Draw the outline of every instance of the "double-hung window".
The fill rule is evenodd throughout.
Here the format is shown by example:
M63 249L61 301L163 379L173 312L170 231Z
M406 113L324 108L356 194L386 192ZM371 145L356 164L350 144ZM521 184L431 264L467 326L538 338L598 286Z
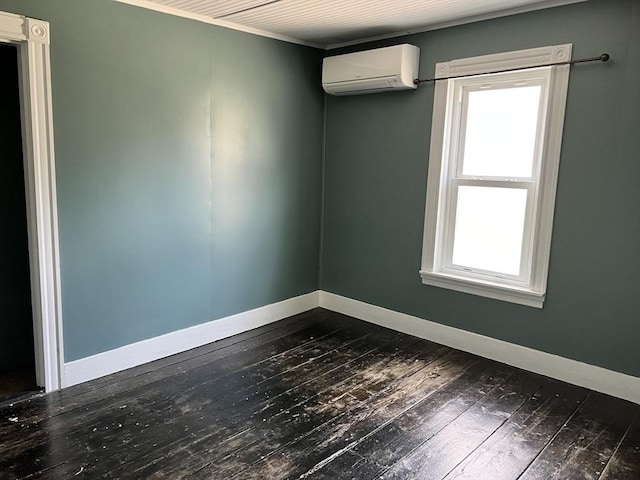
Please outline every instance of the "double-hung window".
M483 296L541 308L545 298L556 187L569 72L569 66L563 63L570 60L571 45L560 45L441 63L436 66L436 77L456 77L436 82L429 165L422 267L420 272L423 283ZM552 66L534 67L540 64Z

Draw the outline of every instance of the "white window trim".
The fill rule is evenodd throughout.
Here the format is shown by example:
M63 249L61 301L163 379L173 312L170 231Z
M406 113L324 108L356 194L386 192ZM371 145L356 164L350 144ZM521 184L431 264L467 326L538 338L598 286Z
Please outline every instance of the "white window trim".
M424 228L422 262L420 275L424 284L435 286L533 307L542 308L546 294L554 208L570 65L554 65L550 74L546 132L544 143L539 181L538 201L534 208L538 211L535 220L536 233L532 250L531 276L529 283L521 285L516 282L508 284L496 279L484 279L477 276L441 271L436 253L439 235L438 226L442 224L443 208L440 208L446 179L442 167L448 160L448 133L452 127L452 119L447 110L450 101L451 81L437 81L435 87ZM531 68L541 64L561 64L571 60L572 44L565 44L476 57L436 64L435 78L440 78L498 72L502 70Z

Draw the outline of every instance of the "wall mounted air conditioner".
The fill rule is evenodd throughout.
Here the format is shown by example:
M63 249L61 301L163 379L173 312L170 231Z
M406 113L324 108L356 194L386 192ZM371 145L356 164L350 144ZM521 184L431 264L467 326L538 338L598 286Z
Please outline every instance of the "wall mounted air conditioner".
M419 47L407 44L394 46L324 58L323 62L322 81L323 87L326 92L333 95L352 95L418 88L413 82L418 77L419 57Z

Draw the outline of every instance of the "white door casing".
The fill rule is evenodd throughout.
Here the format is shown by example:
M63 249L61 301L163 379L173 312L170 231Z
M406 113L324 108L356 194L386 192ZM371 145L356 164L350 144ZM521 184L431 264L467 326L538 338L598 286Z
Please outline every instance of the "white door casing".
M59 389L63 384L61 376L61 367L63 363L59 256L53 130L51 88L49 23L43 21L0 11L0 42L14 44L18 50L23 147L32 301L37 385L44 387L47 392Z

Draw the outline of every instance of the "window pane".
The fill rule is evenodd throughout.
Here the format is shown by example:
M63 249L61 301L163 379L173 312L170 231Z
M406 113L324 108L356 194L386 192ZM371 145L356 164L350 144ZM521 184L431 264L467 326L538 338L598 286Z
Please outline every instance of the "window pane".
M539 85L519 87L472 91L468 94L468 107L464 145L462 175L481 176L530 177L532 173L541 87Z
M453 264L466 267L519 276L523 238L527 193L527 189L460 186L458 192L452 259Z

